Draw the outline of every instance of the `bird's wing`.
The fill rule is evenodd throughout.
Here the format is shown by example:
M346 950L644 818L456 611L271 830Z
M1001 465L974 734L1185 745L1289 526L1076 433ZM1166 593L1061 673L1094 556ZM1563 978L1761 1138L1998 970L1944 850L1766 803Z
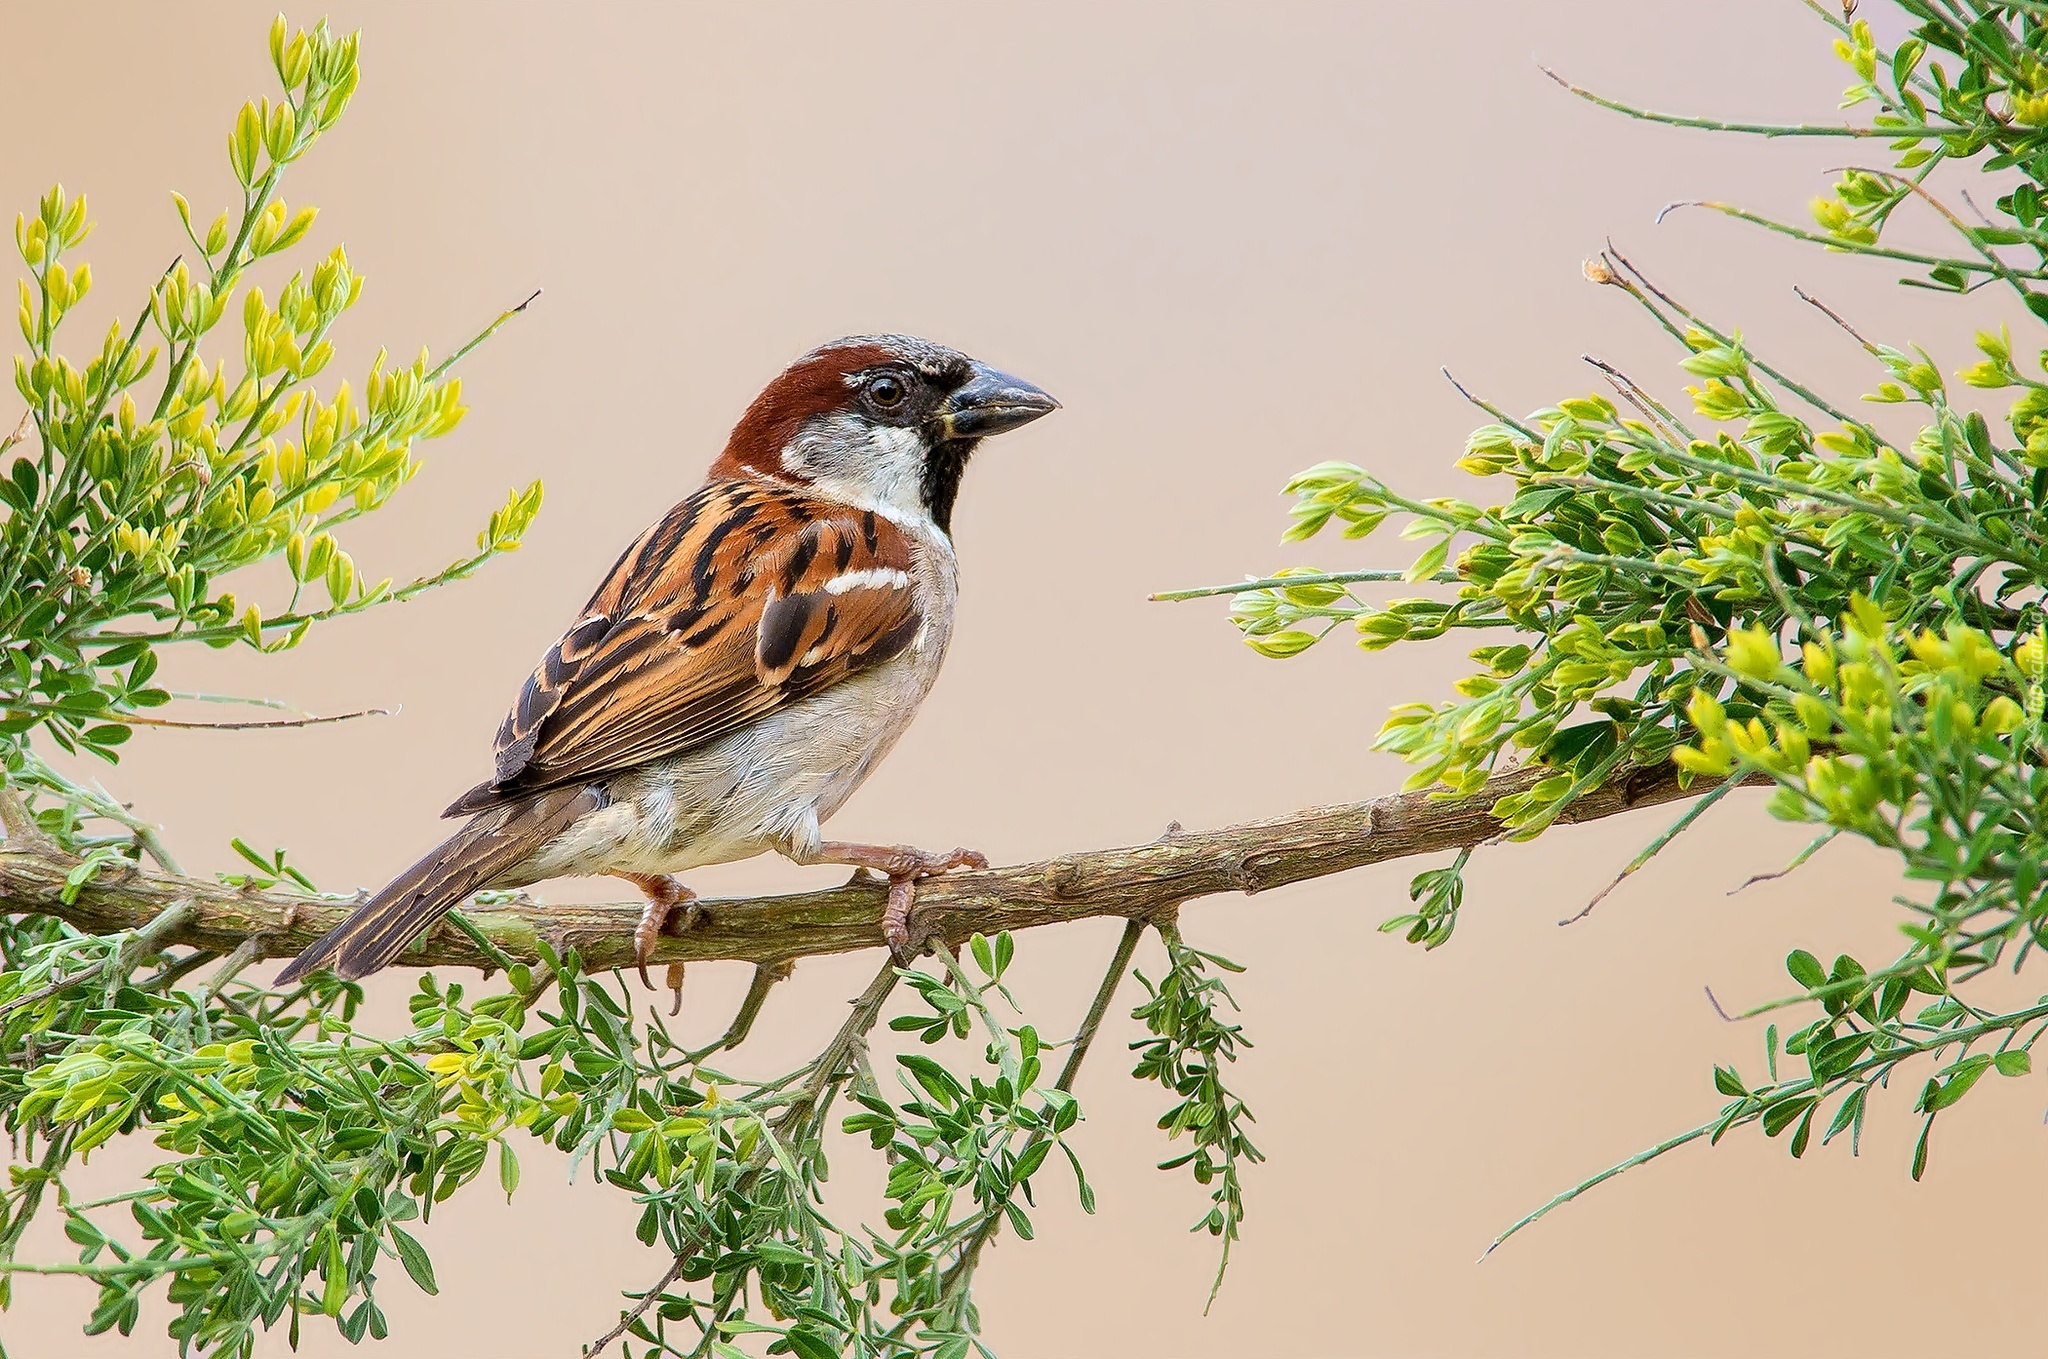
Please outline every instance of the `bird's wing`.
M627 549L576 623L547 653L528 681L498 735L495 777L449 807L449 816L472 812L528 792L579 782L703 745L774 710L884 662L910 646L924 622L916 606L911 539L888 520L763 482L718 480L683 502Z

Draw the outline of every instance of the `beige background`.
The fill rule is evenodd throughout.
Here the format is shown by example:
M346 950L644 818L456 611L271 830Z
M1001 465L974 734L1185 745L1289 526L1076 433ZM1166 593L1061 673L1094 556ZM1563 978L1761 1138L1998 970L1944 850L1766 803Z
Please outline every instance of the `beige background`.
M549 502L526 548L466 586L326 630L292 656L175 655L174 684L276 695L321 711L402 704L399 717L279 735L143 734L113 778L197 869L229 868L228 837L284 846L326 886L379 882L437 835L436 810L480 774L503 705L625 539L693 484L747 398L795 353L844 332L896 328L935 336L1044 384L1067 409L985 450L962 497L963 616L947 676L903 747L834 825L848 836L973 844L1008 862L1394 789L1403 771L1367 745L1390 703L1444 695L1461 662L1451 648L1366 657L1342 643L1282 665L1241 648L1217 603L1149 604L1146 593L1289 563L1389 564L1396 544L1277 549L1288 473L1330 456L1363 461L1422 493L1474 493L1451 465L1474 418L1436 373L1440 363L1514 409L1592 388L1582 351L1614 358L1673 390L1672 354L1616 295L1584 284L1578 262L1610 234L1662 279L1846 395L1867 381L1854 348L1789 294L1802 281L1881 338L1932 343L1950 368L1965 362L1962 310L1888 285L1892 271L1810 252L1698 213L1651 225L1666 200L1717 195L1797 216L1844 144L1763 144L1632 125L1571 100L1536 71L1538 57L1608 91L1688 111L1828 119L1844 77L1820 25L1790 0L1584 0L1529 5L611 6L336 4L336 23L365 27L364 83L348 119L286 186L324 209L311 244L343 242L370 282L334 372L359 372L374 345L446 347L537 285L545 298L466 367L470 419L401 498L350 539L363 570L405 579L456 555L509 486L545 476ZM1126 1078L1120 1018L1080 1087L1101 1211L1089 1220L1050 1182L1038 1242L996 1250L981 1287L988 1339L1005 1355L1407 1356L2010 1353L2037 1346L2035 1225L2045 1213L2040 1080L1993 1083L1941 1122L1927 1183L1909 1183L1910 1090L1881 1100L1860 1161L1837 1146L1797 1164L1753 1131L1628 1175L1474 1266L1489 1236L1558 1188L1712 1112L1711 1061L1758 1066L1759 1031L1716 1020L1701 987L1741 1004L1780 993L1785 950L1889 949L1894 883L1881 857L1837 847L1793 881L1724 894L1804 841L1749 802L1725 808L1579 926L1557 928L1662 822L1655 813L1480 854L1460 935L1430 956L1379 933L1416 863L1188 910L1189 935L1250 965L1237 988L1256 1047L1237 1070L1272 1161L1249 1175L1251 1217L1222 1298L1203 1318L1213 1244L1184 1230L1205 1205L1194 1185L1158 1172L1157 1096ZM265 5L13 4L0 7L0 204L27 207L53 178L92 195L96 295L72 342L83 349L179 247L170 188L209 215L231 190L222 144L239 101L269 89ZM572 1354L663 1261L632 1242L630 1204L529 1149L525 1188L509 1208L479 1185L429 1228L444 1291L425 1298L390 1271L391 1354ZM1021 991L1048 1029L1072 1022L1112 942L1113 923L1025 937ZM763 1020L761 1064L810 1052L873 958L807 963ZM76 1352L89 1289L25 1278L0 1332L20 1356ZM739 967L693 973L689 1025L714 1032L745 982ZM788 889L825 876L766 861L699 876L702 890ZM160 1311L102 1353L167 1354ZM148 1147L102 1152L107 1175L145 1163ZM872 1190L872 1166L843 1155L850 1193ZM316 1324L303 1353L346 1348ZM408 977L378 979L393 1014Z

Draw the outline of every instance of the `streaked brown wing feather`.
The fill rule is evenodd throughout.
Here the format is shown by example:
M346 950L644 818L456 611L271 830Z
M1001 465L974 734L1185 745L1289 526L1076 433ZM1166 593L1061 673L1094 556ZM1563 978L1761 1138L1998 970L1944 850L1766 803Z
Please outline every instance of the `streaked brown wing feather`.
M579 618L536 668L498 734L496 777L451 805L448 815L471 812L535 790L586 780L703 745L772 711L889 659L910 645L922 623L905 576L912 564L910 539L888 521L760 481L718 481L685 500L627 549Z

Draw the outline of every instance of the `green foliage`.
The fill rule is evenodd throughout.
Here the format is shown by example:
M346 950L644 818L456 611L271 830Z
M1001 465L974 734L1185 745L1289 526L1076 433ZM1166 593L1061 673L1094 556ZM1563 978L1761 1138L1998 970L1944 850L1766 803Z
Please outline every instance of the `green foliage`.
M162 645L188 641L279 650L296 645L316 623L411 596L469 573L491 556L514 547L539 505L539 485L515 493L469 554L435 576L398 587L362 576L335 531L381 505L420 468L413 446L452 431L464 413L452 367L471 345L442 361L393 362L380 352L358 389L342 380L324 395L313 383L333 358L332 331L364 286L340 247L287 277L272 299L246 275L303 243L317 218L310 205L291 212L279 192L283 176L341 116L357 81L357 38L287 31L280 20L271 42L282 97L243 105L228 148L241 199L200 231L183 196L176 200L191 249L161 275L131 325L113 321L93 356L78 363L57 348L64 321L92 289L91 265L74 259L92 229L85 200L56 187L16 222L15 241L24 265L18 320L27 351L14 358L14 386L29 409L3 453L34 432L35 451L16 456L0 476L0 637L0 736L12 771L31 734L111 759L135 723L172 696L155 682ZM228 574L281 558L286 568L281 600L269 606L221 587ZM239 355L207 361L202 348L231 311L240 315Z
M364 287L340 248L286 277L272 301L248 276L306 240L317 213L280 197L281 178L341 117L358 80L357 37L289 30L280 16L269 38L281 96L243 105L228 144L241 200L200 231L183 196L174 199L191 248L158 279L131 325L114 321L93 356L78 363L58 348L64 322L92 290L92 268L76 256L92 229L85 199L54 188L15 227L23 265L14 385L28 409L0 455L17 452L0 477L0 751L15 807L75 861L65 897L148 856L176 868L155 827L49 765L36 743L117 760L116 748L175 696L157 683L161 647L180 641L286 650L318 624L452 582L517 542L539 506L539 484L513 495L465 558L405 587L363 578L335 530L384 504L419 468L414 445L453 430L463 413L452 365L511 313L441 363L374 361L358 392L343 380L323 396L313 383L333 358L332 332ZM0 1119L20 1150L0 1203L0 1306L20 1271L84 1274L102 1286L88 1332L133 1328L144 1289L167 1277L182 1349L246 1354L257 1327L325 1312L352 1339L386 1332L370 1288L384 1256L431 1290L431 1264L403 1226L475 1174L519 1107L511 1099L521 1003L515 995L469 1009L429 987L414 1013L428 1029L393 1043L355 1039L349 1026L358 992L327 986L276 999L235 980L254 947L231 954L202 986L178 985L216 955L163 949L176 908L145 929L105 939L32 917L0 924ZM109 1138L147 1130L170 1156L137 1190L88 1203L65 1192L64 1170ZM32 1219L55 1204L80 1255L72 1265L32 1265L15 1254ZM234 842L259 871L238 881L312 886L278 851L267 857ZM282 558L281 588L239 576L240 589L281 596L276 606L237 599L225 579ZM240 315L239 356L208 361L205 350L231 308ZM107 1219L117 1213L133 1220L128 1242Z
M1520 758L1551 772L1494 807L1518 839L1541 834L1579 795L1636 767L1673 760L1714 799L1746 780L1773 784L1772 814L1818 828L1814 848L1846 832L1894 852L1919 894L1901 901L1904 952L1880 967L1844 955L1829 969L1796 950L1787 967L1801 994L1760 1007L1799 1006L1812 1018L1784 1039L1767 1031L1768 1081L1753 1086L1727 1067L1713 1081L1729 1102L1717 1118L1624 1164L1754 1121L1802 1155L1819 1119L1822 1142L1860 1131L1871 1096L1909 1059L1935 1060L1916 1106L1928 1126L1988 1071L2023 1076L2048 1018L2048 1005L2001 1012L1972 1005L1957 988L2002 961L2017 969L2048 930L2041 796L2048 786L2042 691L2042 601L2048 575L2048 353L2023 363L2003 327L1977 336L1982 359L1956 376L1970 389L2017 392L1999 420L1958 399L1931 355L1857 340L1877 368L1867 401L1912 412L1915 429L1903 442L1754 353L1738 331L1703 319L1611 252L1587 264L1588 279L1626 293L1683 348L1684 410L1602 363L1612 393L1569 398L1518 421L1499 412L1469 439L1460 468L1508 491L1493 503L1404 495L1359 466L1326 463L1296 477L1292 542L1334 527L1361 539L1392 523L1425 546L1405 571L1288 571L1235 588L1234 620L1260 652L1291 656L1345 626L1369 652L1476 628L1486 634L1455 700L1396 708L1377 742L1414 766L1410 785L1465 797ZM1588 95L1602 105L1654 121L1773 135L1872 137L1889 143L1890 167L1851 169L1813 209L1819 232L1719 204L1702 205L1830 249L1909 262L1921 271L1904 282L1963 295L1989 282L2011 288L2035 317L2048 318L2048 234L2040 223L2048 179L2048 24L2037 5L1897 1L1918 26L1896 52L1818 4L1855 76L1843 106L1873 110L1863 125L1768 127L1646 113ZM1462 898L1461 860L1415 880L1420 910L1387 923L1430 947L1450 937ZM1886 229L1908 203L1930 210L1964 245L1955 258L1892 248ZM1963 221L1928 177L1945 163L1953 173L1996 174L1995 212L1983 226ZM1363 586L1396 578L1456 588L1376 601ZM1626 874L1692 823L1696 809L1647 849ZM1805 1074L1779 1073L1780 1055L1802 1060ZM1911 1170L1919 1177L1928 1151L1924 1128Z

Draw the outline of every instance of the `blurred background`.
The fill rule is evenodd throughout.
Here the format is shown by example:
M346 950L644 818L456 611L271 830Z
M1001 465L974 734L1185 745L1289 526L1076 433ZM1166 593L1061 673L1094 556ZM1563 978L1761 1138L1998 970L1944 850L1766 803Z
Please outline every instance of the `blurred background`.
M1394 542L1278 548L1289 473L1330 457L1360 461L1417 494L1487 494L1451 466L1479 416L1437 370L1518 411L1596 388L1590 352L1673 394L1677 354L1619 294L1583 282L1579 262L1610 238L1662 283L1842 398L1878 380L1854 344L1791 294L1802 283L1878 341L1921 341L1951 370L1989 308L1892 287L1890 271L1662 205L1707 196L1800 220L1846 143L1770 143L1633 124L1567 96L1537 62L1622 99L1736 118L1830 121L1846 75L1822 25L1794 0L1608 0L1482 5L1334 4L702 6L335 3L333 24L364 29L364 81L346 120L286 180L286 199L323 209L302 259L342 242L369 282L326 379L362 373L376 345L444 352L538 286L543 297L464 366L469 418L393 505L345 538L365 574L410 579L460 555L509 487L544 477L548 502L524 549L467 584L328 628L294 654L172 654L172 687L260 694L326 712L390 706L397 716L287 733L141 732L108 779L198 872L233 867L229 837L280 846L330 891L380 883L439 836L438 809L486 771L491 734L523 678L630 536L693 486L746 401L796 353L850 331L925 333L1042 384L1066 403L1060 415L988 447L968 477L956 525L965 584L949 669L912 734L832 826L841 837L974 845L1006 863L1393 791L1405 771L1368 745L1390 704L1443 697L1466 665L1454 647L1362 655L1341 639L1290 663L1241 647L1220 602L1147 603L1148 593L1308 562L1328 568L1403 564ZM1876 1107L1858 1160L1839 1144L1795 1162L1753 1129L1627 1174L1474 1264L1497 1230L1581 1177L1714 1113L1711 1063L1759 1064L1760 1027L1715 1016L1783 993L1786 950L1889 952L1899 885L1883 857L1838 844L1792 878L1728 892L1805 841L1736 797L1578 924L1559 928L1673 813L1651 811L1478 854L1458 937L1428 956L1374 927L1402 907L1413 861L1185 911L1188 938L1249 966L1234 985L1254 1047L1234 1072L1262 1130L1244 1241L1206 1318L1215 1243L1187 1232L1207 1197L1163 1160L1156 1093L1126 1078L1130 982L1080 1087L1096 1216L1048 1173L1037 1242L1002 1241L980 1275L986 1339L1004 1355L1577 1356L2018 1351L2038 1338L2034 1229L2048 1207L2040 1078L1992 1083L1942 1120L1926 1182L1909 1181L1910 1089ZM264 46L270 3L0 6L10 132L0 144L0 206L28 208L52 180L91 196L95 290L70 347L88 348L181 247L171 189L207 221L233 190L224 143L242 99L275 90ZM633 1205L526 1145L524 1186L510 1207L479 1181L427 1226L442 1293L426 1298L390 1270L386 1353L575 1354L666 1261L632 1239ZM875 962L869 955L807 962L774 997L745 1061L762 1069L813 1053ZM1105 920L1021 937L1019 991L1042 1029L1065 1032L1084 1006L1118 928ZM89 1287L22 1277L0 1330L13 1353L166 1354L161 1308L129 1339L81 1340ZM692 968L687 1032L717 1033L746 985L744 967ZM693 876L705 893L794 890L838 876L765 860ZM876 1167L850 1148L836 1159L849 1196L874 1195ZM96 1154L110 1185L152 1163L146 1144ZM371 985L394 1025L412 978L398 970ZM556 898L619 899L615 882L553 885ZM348 1350L321 1322L300 1353Z

